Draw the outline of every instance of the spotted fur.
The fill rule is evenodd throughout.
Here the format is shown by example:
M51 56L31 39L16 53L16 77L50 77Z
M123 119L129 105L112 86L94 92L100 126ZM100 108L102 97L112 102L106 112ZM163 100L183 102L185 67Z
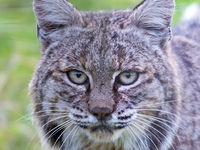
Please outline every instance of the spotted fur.
M97 12L83 12L79 11L68 2L64 0L34 0L34 10L37 18L38 38L42 46L42 56L30 85L30 90L33 98L34 112L34 117L37 122L42 134L43 143L49 144L50 149L77 150L174 150L180 149L185 150L192 149L197 150L200 146L198 142L200 139L199 129L200 121L196 118L199 114L200 78L200 64L199 45L194 41L183 36L179 37L171 37L171 30L170 26L174 9L174 0L145 0L132 10L103 11ZM77 85L71 82L67 77L66 72L73 69L83 71L88 77L89 83L82 85ZM130 85L122 85L116 82L118 76L122 71L132 70L139 74L137 81ZM91 113L90 107L98 105L112 108L112 113L105 117L104 121L99 121L95 115ZM194 138L188 135L193 134L192 130L196 133Z

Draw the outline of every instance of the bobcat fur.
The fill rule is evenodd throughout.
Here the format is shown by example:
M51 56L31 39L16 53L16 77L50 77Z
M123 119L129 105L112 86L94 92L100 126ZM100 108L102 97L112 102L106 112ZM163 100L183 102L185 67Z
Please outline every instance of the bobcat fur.
M32 96L33 110L35 120L42 133L42 142L49 146L49 149L74 150L194 150L199 150L200 144L200 56L199 34L200 28L198 19L184 21L171 32L171 23L175 6L174 0L145 0L132 10L100 11L95 12L91 11L87 12L77 10L72 4L64 0L34 0L34 10L37 21L37 31L38 39L42 45L40 62L37 67L30 85L30 89ZM75 70L80 74L88 78L84 84L74 84L67 75ZM135 79L133 83L126 85L119 82L124 72L127 75L134 75ZM195 27L191 24L194 20ZM128 80L130 76L125 76Z

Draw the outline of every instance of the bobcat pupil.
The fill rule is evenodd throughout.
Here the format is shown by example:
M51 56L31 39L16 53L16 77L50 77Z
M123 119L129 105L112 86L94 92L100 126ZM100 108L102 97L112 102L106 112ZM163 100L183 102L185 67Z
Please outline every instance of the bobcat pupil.
M125 73L125 75L128 79L132 76L131 75L130 73Z
M81 78L82 74L83 73L78 72L74 73L76 74L77 78Z

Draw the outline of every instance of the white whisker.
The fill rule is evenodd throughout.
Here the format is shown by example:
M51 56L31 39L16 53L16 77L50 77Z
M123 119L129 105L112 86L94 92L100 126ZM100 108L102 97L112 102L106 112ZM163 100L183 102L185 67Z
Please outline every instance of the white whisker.
M131 135L134 137L134 139L137 143L139 147L140 150L143 150L143 149L141 149L141 145L139 144L139 141L143 144L143 147L145 146L146 147L146 145L144 144L144 142L141 140L141 138L139 138L139 136L135 135L134 131L133 130L130 126L127 127L130 129L130 133L129 134L131 133ZM137 139L139 139L137 140ZM138 141L138 140L140 140Z
M45 139L47 142L54 134L57 133L62 127L64 127L72 122L70 120L66 121L56 126L56 127L55 127L46 133L46 134L43 136L46 137L49 133L51 133L51 135L49 135L47 139ZM65 126L64 126L65 125ZM57 128L57 129L56 129ZM55 129L56 129L56 130ZM55 131L54 131L55 130ZM53 131L53 132L52 132ZM52 133L51 132L52 132Z
M143 109L145 108L135 108L136 110L143 111L155 111L160 112L171 115L175 117L180 117L176 114L174 114L170 112L158 109L148 108Z
M169 122L169 123L173 124L176 128L180 127L178 126L173 122L169 121L165 119L160 119L162 118L155 117L148 115L144 115L138 114L138 116L140 116L142 118L149 118L147 119L151 118L156 121L166 126L167 126L167 127L169 130L168 130L161 126L157 124L156 125L153 121L152 123L161 128L167 132L170 132L168 131L170 130L173 135L176 137L177 137L179 144L180 142L180 138L179 137L174 130L175 129L171 129L171 127L166 123L165 122ZM164 122L161 121L161 120L166 121Z
M138 119L137 121L138 121L146 125L152 129L157 132L165 138L166 141L167 139L167 137L161 132L160 131L149 124L145 122L148 121L149 123L153 123L150 121L145 119L139 118ZM159 140L158 137L157 138L155 134L154 133L154 137L156 137L157 140L160 141L161 144L160 138ZM173 146L172 145L173 150L175 150ZM141 120L140 121L140 119L141 119ZM152 132L152 134L153 134L153 133Z
M76 128L79 128L75 125L68 134L65 138L62 144L59 149L62 150L62 148L70 135L73 133Z
M141 132L141 134L142 132L144 136L148 138L155 147L157 150L160 150L158 148L152 139L147 135L145 134L147 133L143 133L145 132L141 130L138 126L136 122L135 122L132 124L131 125ZM143 126L139 126L141 127L146 131L150 133L151 135L152 133L148 130L143 127Z
M63 135L73 124L72 121L68 127L66 127L66 128L59 136L54 143L51 149L54 149L58 141Z

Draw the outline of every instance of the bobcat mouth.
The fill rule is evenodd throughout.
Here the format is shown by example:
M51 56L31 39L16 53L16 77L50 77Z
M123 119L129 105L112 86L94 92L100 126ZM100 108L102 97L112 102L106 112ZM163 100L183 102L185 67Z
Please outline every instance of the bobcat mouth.
M102 124L94 126L91 127L90 125L90 127L86 125L81 125L79 124L80 127L84 129L88 129L92 132L94 133L95 132L104 132L105 133L106 132L112 134L114 134L112 133L116 130L124 129L127 125L128 124L123 124L116 126L114 126L112 127L106 124Z
M81 125L79 124L80 127L84 129L88 129L92 132L102 132L100 131L105 132L113 133L113 130L116 128L113 128L108 125L106 125L102 124L90 127L86 125Z
M85 132L91 140L94 140L100 142L105 142L112 141L118 138L119 138L119 137L123 131L124 130L119 130L126 127L124 126L119 126L121 127L116 126L112 126L108 124L101 123L101 124L90 126L86 126L82 127L84 126L81 127L84 128L86 132Z
M100 125L92 127L91 128L91 132L100 132L98 131L104 132L108 132L112 134L113 134L113 128L110 127L106 125Z

